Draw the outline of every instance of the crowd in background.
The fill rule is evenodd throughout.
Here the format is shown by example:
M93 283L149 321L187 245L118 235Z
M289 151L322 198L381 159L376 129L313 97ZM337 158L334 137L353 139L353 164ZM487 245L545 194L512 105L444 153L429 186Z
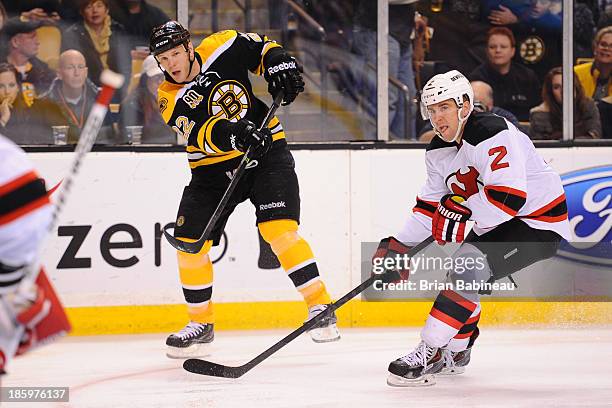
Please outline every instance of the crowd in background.
M52 0L0 1L0 131L19 144L55 144L54 127L65 128L64 142L72 144L76 143L101 85L100 74L106 68L123 74L126 79L124 86L116 92L96 143L103 144L119 144L129 142L126 127L137 125L143 126L142 143L176 143L176 136L163 122L157 108L156 89L163 79L163 73L148 51L149 35L152 28L170 19L162 10L142 0Z
M143 143L177 143L176 135L164 124L157 108L156 89L163 79L163 73L148 52L148 38L152 28L170 19L160 8L143 0L43 0L11 1L1 0L0 6L0 131L20 144L51 144L55 142L54 127L67 127L66 143L75 143L100 86L100 73L107 68L124 74L128 80L115 96L97 143L120 144L129 142L128 127L143 126ZM418 91L433 74L457 68L473 82L476 109L502 115L534 139L562 139L562 27L563 13L562 0L389 0L388 67L392 81L389 86L389 126L391 138L399 140L428 141L434 134L429 123L420 120L417 107ZM296 2L327 29L325 44L354 56L355 60L332 58L326 65L338 89L358 103L363 122L375 131L376 109L377 2L373 0L303 0ZM612 0L576 0L574 4L574 138L612 139ZM278 21L287 21L288 9L282 0L270 0L270 29L282 28Z
M419 90L432 75L456 68L471 80L486 84L492 89L492 97L489 101L475 100L480 107L501 109L517 118L519 127L534 139L562 139L562 89L561 84L563 3L559 0L389 0L389 76L405 84L411 93L410 99L417 100ZM574 138L611 138L612 58L612 0L575 0L574 5L574 61L575 65L574 108ZM359 100L365 114L375 119L376 105L376 71L366 68L376 63L375 43L377 25L376 2L365 0L340 0L332 5L318 0L303 0L302 4L335 34L328 35L337 46L345 47L365 62L366 70L358 64L335 61L330 65L333 77L339 89ZM406 109L402 105L402 92L395 81L389 81L389 124L391 139L428 141L433 135L430 125L420 120L415 103ZM407 114L411 118L405 130L399 125ZM339 27L337 17L330 22L329 15L344 16ZM338 33L342 33L342 41L337 41Z

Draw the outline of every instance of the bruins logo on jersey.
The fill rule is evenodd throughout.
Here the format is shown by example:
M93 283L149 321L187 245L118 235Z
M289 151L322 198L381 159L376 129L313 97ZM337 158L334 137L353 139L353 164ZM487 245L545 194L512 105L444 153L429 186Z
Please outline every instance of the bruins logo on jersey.
M218 116L226 119L232 122L235 122L245 117L251 104L248 93L244 86L235 80L227 80L219 83L214 87L210 93L208 104L208 111L211 116Z
M159 108L160 114L163 114L167 107L168 103L168 99L164 97L162 97L159 101Z
M545 50L545 43L540 37L532 35L528 37L520 44L519 49L520 55L524 63L530 64L534 64L540 62L544 56Z

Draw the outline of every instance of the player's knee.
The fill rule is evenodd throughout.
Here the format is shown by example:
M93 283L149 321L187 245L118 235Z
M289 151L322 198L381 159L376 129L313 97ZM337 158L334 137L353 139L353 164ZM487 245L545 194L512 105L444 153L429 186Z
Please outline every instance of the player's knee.
M182 251L177 251L178 266L181 268L187 268L191 269L198 268L205 264L209 262L209 258L208 254L212 246L213 242L209 240L205 242L204 246L202 248L198 253L194 254L187 253ZM188 241L196 241L194 240L189 240L180 238L183 240Z
M297 222L293 220L274 220L266 222L260 223L259 222L258 227L264 240L269 243L275 254L283 253L288 248L296 244L301 239L297 232L298 228Z

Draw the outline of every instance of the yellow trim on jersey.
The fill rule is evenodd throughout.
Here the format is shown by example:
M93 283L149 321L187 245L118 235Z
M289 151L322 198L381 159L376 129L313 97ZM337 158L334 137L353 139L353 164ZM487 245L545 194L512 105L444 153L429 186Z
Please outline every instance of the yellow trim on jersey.
M264 36L264 41L267 43L265 43L261 54L260 63L253 73L257 75L262 75L264 70L264 64L263 62L264 58L268 51L274 48L281 47L278 43L274 42L269 42L268 38Z
M234 39L238 36L238 32L234 30L225 30L213 34L203 39L201 43L195 48L195 52L197 52L202 58L202 64L206 65L208 61L207 61L221 46L225 44L230 40Z
M225 154L221 156L209 156L194 162L189 162L190 168L193 169L202 166L215 164L224 161L230 160L237 157L238 157L244 154L239 151L233 151L233 152ZM199 149L198 152L202 152Z
M272 135L273 142L281 139L285 139L286 138L284 130L280 132Z
M199 148L206 154L212 154L206 151L205 144L209 146L217 153L225 153L215 145L212 141L212 131L214 127L215 123L222 119L219 115L208 119L203 126L199 129L197 139L197 143Z

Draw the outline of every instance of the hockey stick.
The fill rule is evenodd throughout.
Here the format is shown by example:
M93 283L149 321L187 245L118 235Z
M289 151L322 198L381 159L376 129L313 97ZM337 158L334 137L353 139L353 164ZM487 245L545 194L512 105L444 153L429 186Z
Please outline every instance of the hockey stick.
M167 230L175 228L172 226L166 227L163 231L164 235L170 244L176 249L183 252L194 254L199 252L210 237L214 228L221 216L232 194L246 169L250 168L256 162L251 156L251 149L250 147L244 155L229 184L214 212L207 224L201 236L194 242L187 242L176 238ZM283 98L283 94L281 91L275 98L267 113L258 129L260 131L265 128L273 117Z
M316 326L320 321L341 307L351 299L362 292L370 286L377 280L381 278L383 274L373 275L331 305L327 309L306 322L300 327L254 358L250 361L240 366L236 367L226 366L205 360L197 359L187 359L183 364L183 368L190 372L203 375L228 378L236 378L240 377L249 371L302 334ZM406 256L412 257L422 250L434 241L433 235L409 250Z
M62 187L58 193L55 202L55 207L47 230L49 234L39 247L34 261L27 265L24 277L19 284L18 291L25 295L37 281L41 270L41 257L47 241L57 225L60 214L64 207L74 181L80 170L84 157L91 150L108 110L114 92L123 85L124 76L106 69L99 78L103 86L97 97L95 102L90 111L75 148L75 154L68 172L61 183ZM8 348L9 353L13 356L26 328L22 325L18 324L13 343Z
M49 233L54 230L58 222L59 216L65 204L73 183L80 170L84 158L91 150L107 113L109 105L115 91L123 85L124 80L124 76L109 70L104 70L101 75L100 80L103 85L89 114L79 137L75 150L75 154L71 165L67 175L62 180L60 190L55 201L55 208L48 229ZM35 265L40 260L40 256L36 258L35 264L29 265L31 269L21 283L32 283L36 280L39 268Z

